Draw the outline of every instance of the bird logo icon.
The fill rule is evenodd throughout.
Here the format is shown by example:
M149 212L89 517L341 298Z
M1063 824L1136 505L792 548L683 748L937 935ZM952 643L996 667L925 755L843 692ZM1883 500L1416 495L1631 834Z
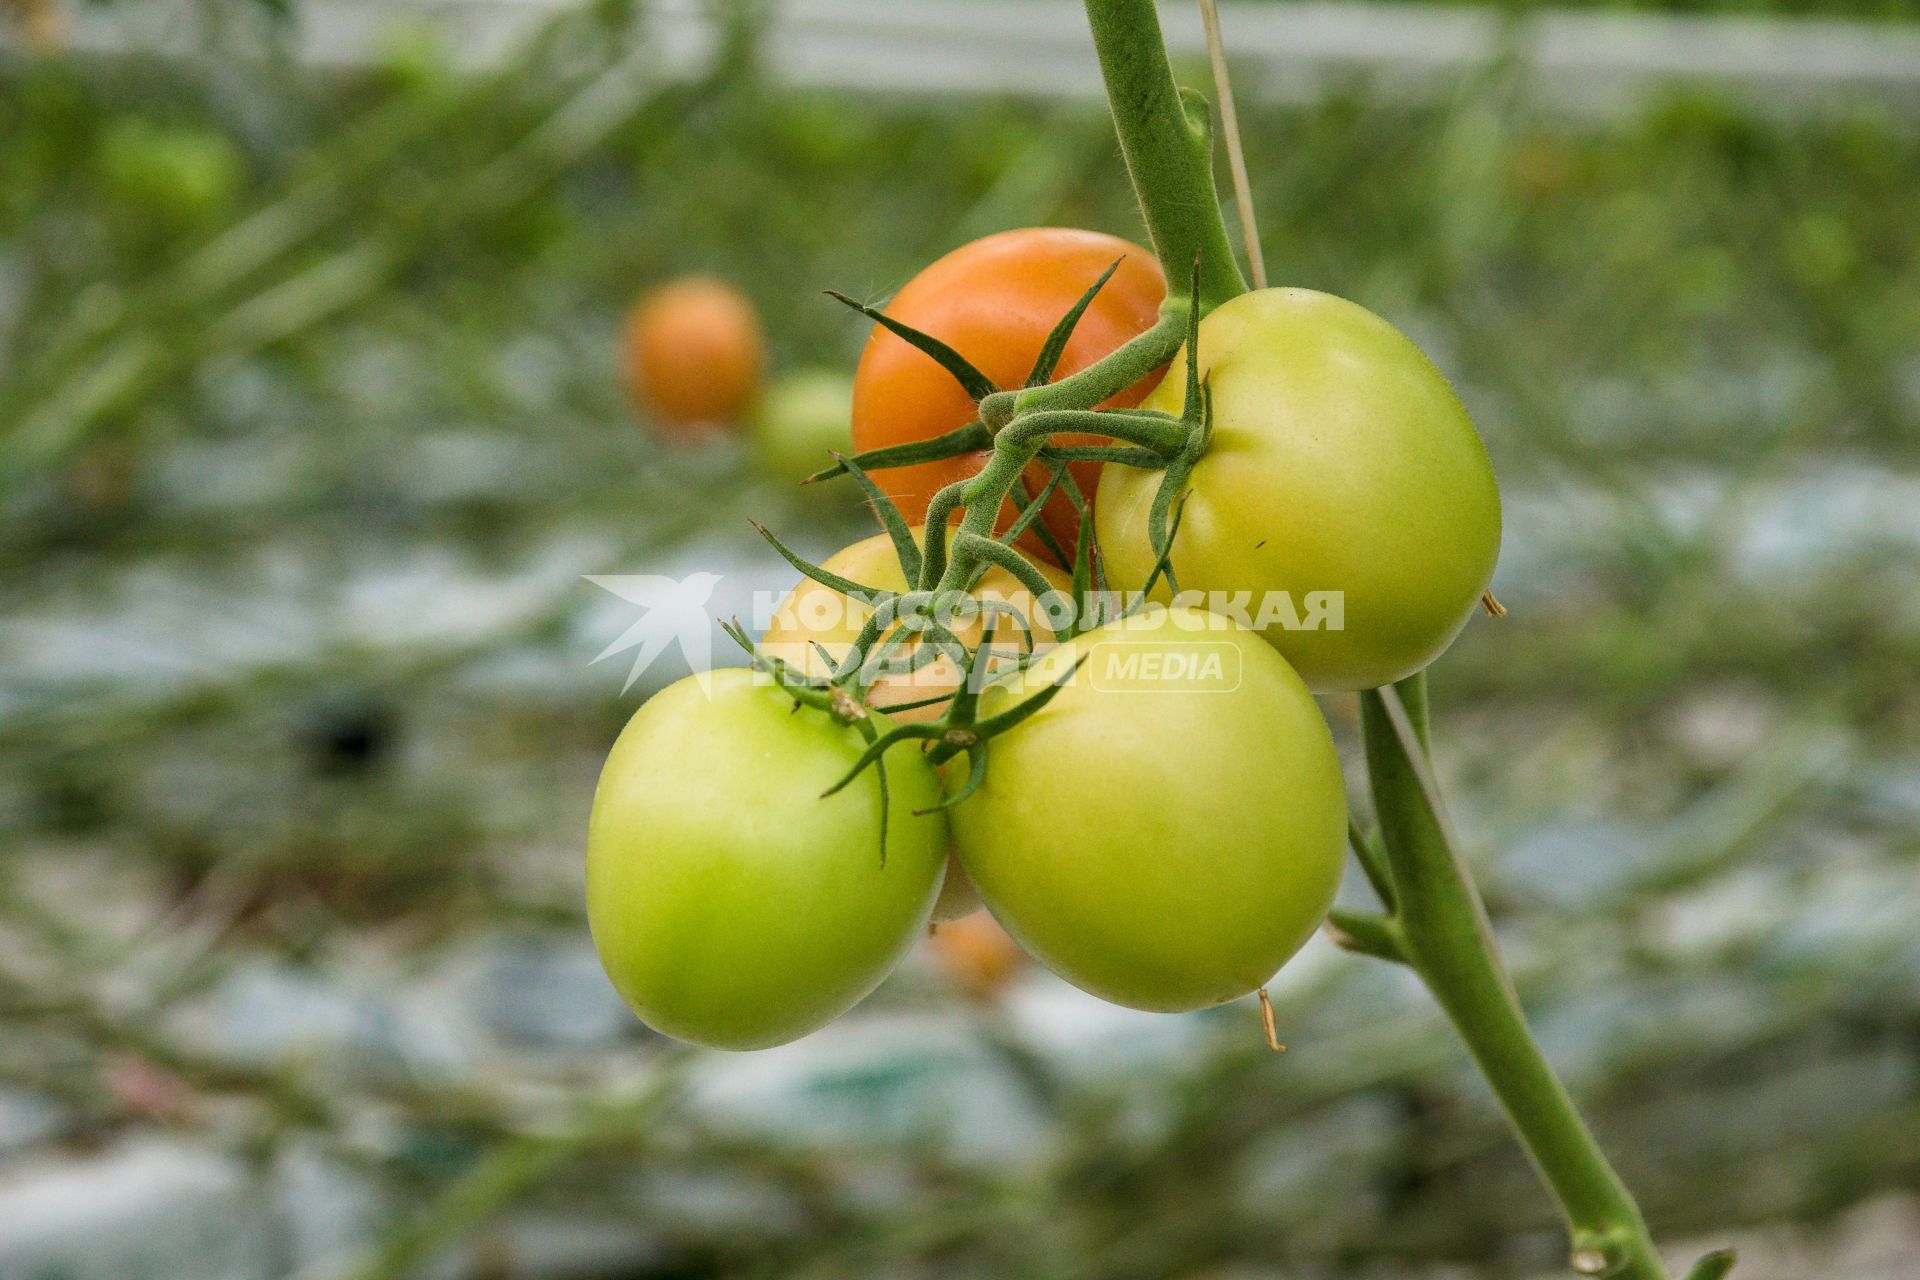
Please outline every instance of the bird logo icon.
M628 602L641 606L644 612L591 661L597 663L630 649L636 650L622 693L626 692L651 665L672 646L677 645L690 670L698 673L710 667L713 623L708 605L721 576L710 572L699 572L680 578L657 575L586 575L586 580Z

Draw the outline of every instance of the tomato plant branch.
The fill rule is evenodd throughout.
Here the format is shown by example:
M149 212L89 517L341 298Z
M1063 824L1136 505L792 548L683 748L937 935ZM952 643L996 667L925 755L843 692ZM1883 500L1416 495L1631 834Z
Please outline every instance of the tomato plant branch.
M980 401L981 420L991 429L1004 426L1019 414L1054 410L1089 409L1128 388L1172 359L1185 339L1189 307L1185 296L1172 293L1163 305L1156 323L1094 364L1068 377L1037 387L995 393Z
M1046 457L1056 470L1045 494L1027 504L1024 527L1065 476L1062 466L1077 446L1053 444L1056 434L1097 434L1119 443L1096 450L1118 461L1166 470L1149 525L1158 561L1145 589L1163 574L1172 586L1172 541L1186 475L1210 443L1210 396L1192 364L1181 418L1135 412L1099 413L1095 408L1165 363L1195 337L1198 317L1247 288L1230 250L1212 176L1207 119L1176 89L1152 0L1085 0L1123 155L1170 291L1156 324L1084 370L1054 383L996 391L955 352L844 298L948 367L978 402L979 419L940 439L837 463L838 471L954 456L991 444L991 453L980 471L939 491L927 508L925 545L901 563L917 589L879 602L842 666L850 673L878 642L883 652L904 642L881 637L896 617L926 613L963 594L986 563L1006 569L1038 597L1048 594L1045 578L995 529L1001 512L1035 458ZM1569 1225L1575 1271L1625 1280L1668 1280L1640 1212L1536 1043L1496 948L1483 904L1460 858L1430 766L1425 676L1361 694L1366 758L1379 832L1349 831L1355 853L1384 906L1380 913L1334 909L1328 927L1343 947L1413 967L1463 1040ZM961 750L984 752L987 737L1044 705L1044 694L992 719L973 725L971 696L955 697L941 726L910 732L940 735L939 757ZM1032 380L1046 378L1098 281L1050 337ZM1083 600L1098 558L1084 525L1074 562L1074 597ZM1716 1252L1698 1262L1687 1280L1721 1280L1732 1256ZM970 685L980 652L958 654ZM950 545L943 533L954 516L960 521ZM944 629L938 639L966 649Z
M1203 97L1184 98L1174 80L1153 0L1086 0L1086 10L1121 148L1154 247L1169 281L1184 281L1196 257L1202 265L1197 301L1203 312L1247 290L1230 247L1213 180L1208 110Z
M1362 950L1378 954L1374 944L1390 941L1422 979L1465 1043L1570 1225L1575 1271L1632 1280L1667 1280L1665 1272L1635 1201L1610 1165L1529 1031L1516 994L1501 964L1483 904L1461 860L1426 756L1424 677L1417 675L1394 686L1361 695L1366 756L1395 903L1390 915L1360 924L1349 918L1335 923Z

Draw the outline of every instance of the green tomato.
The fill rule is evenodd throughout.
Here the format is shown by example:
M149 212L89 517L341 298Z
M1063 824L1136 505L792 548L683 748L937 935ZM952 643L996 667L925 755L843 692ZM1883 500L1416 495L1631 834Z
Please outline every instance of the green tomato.
M1311 290L1274 288L1242 295L1219 306L1198 327L1202 375L1210 379L1214 435L1192 473L1171 560L1182 592L1248 593L1247 616L1316 692L1380 687L1424 668L1450 645L1491 580L1501 538L1500 494L1484 447L1454 390L1412 342L1379 317L1352 302ZM1097 491L1097 529L1114 583L1138 589L1153 568L1147 518L1162 475L1136 468L1107 466ZM1182 406L1187 356L1183 349L1143 408L1178 414ZM1213 596L1209 607L1232 610Z
M767 475L795 484L833 463L828 451L847 453L852 449L850 428L853 380L841 372L814 368L777 377L761 399L751 420L751 438L756 457Z
M985 780L951 812L956 850L991 912L1037 959L1069 982L1114 1003L1155 1011L1183 1011L1218 1004L1261 987L1316 929L1331 905L1345 856L1346 810L1341 770L1328 729L1305 685L1281 657L1249 630L1200 610L1150 605L1134 617L1096 629L1056 648L1015 682L987 690L981 710L989 715L1050 685L1084 658L1085 662L1050 704L990 742ZM958 762L947 770L950 788L967 772Z
M769 1047L808 1034L849 1009L880 983L927 924L947 855L947 826L938 813L915 817L941 798L936 773L911 746L887 753L889 820L884 866L879 849L880 781L872 767L830 798L820 795L852 766L866 745L860 733L811 708L795 711L788 696L741 669L724 669L683 679L650 699L628 723L609 754L594 797L586 859L588 917L596 947L614 986L644 1022L676 1038L730 1050Z

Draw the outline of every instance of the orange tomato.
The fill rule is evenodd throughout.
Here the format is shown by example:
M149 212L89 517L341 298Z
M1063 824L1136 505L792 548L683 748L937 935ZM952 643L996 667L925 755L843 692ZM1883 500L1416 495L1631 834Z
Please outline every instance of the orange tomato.
M764 363L763 339L759 319L750 301L726 282L704 277L683 277L644 294L629 314L623 336L623 368L627 390L643 411L669 435L688 436L709 425L738 422L753 403L760 389Z
M947 980L966 995L979 1000L988 1000L998 995L1019 971L1023 957L1020 947L988 913L979 912L936 925L930 936L929 944L938 965Z
M1003 390L1023 386L1053 326L1116 258L1122 262L1080 320L1053 375L1057 379L1079 371L1153 325L1165 293L1165 281L1154 255L1133 243L1102 233L1065 228L1033 228L996 233L956 249L923 269L890 301L885 313L950 345ZM854 448L863 451L931 438L963 426L976 416L974 402L948 372L902 339L876 326L864 349L856 374L852 423ZM929 501L939 489L977 473L988 456L985 450L951 459L874 472L874 478L913 524L924 521ZM1065 494L1055 494L1042 516L1058 544L1070 555L1077 535L1078 516ZM1138 403L1160 380L1157 371L1102 407L1129 407ZM1090 501L1099 475L1099 463L1075 463L1070 470L1082 494ZM1029 494L1037 494L1049 479L1047 469L1036 463L1022 480ZM1013 520L1016 510L1010 501L1001 514L1001 529Z

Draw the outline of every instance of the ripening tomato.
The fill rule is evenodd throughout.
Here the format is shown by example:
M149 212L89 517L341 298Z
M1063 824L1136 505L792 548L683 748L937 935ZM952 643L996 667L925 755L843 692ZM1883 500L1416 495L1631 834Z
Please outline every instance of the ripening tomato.
M932 931L928 941L930 951L943 974L954 987L975 1000L990 1001L999 995L1019 972L1023 958L1020 948L989 914L983 912L941 924Z
M642 297L628 316L623 337L623 370L626 387L641 409L669 435L685 436L705 426L738 422L759 394L764 358L760 321L750 301L726 282L704 277L687 277L664 284Z
M1116 258L1122 263L1082 316L1056 370L1054 379L1078 372L1153 325L1165 294L1164 278L1152 253L1122 239L1088 230L1031 228L994 234L956 249L923 269L888 304L885 314L946 342L1002 389L1023 387L1051 329ZM974 403L953 377L929 357L876 324L856 371L852 429L855 448L862 451L929 439L965 425L976 416ZM983 451L947 460L874 472L875 479L913 523L923 522L930 499L942 487L977 473L988 455ZM1045 510L1045 524L1070 556L1077 534L1077 513L1064 495L1056 494ZM1137 404L1158 379L1157 372L1102 407L1127 407ZM1084 496L1092 498L1100 464L1076 463L1071 471ZM1029 494L1038 493L1049 477L1037 463L1023 479ZM1002 514L1002 528L1015 517L1011 501Z
M852 1007L887 975L928 922L947 854L947 826L938 812L914 816L939 801L939 781L920 753L907 746L887 754L888 828L884 865L879 849L880 782L871 768L833 796L820 795L852 766L866 745L860 733L809 707L796 711L789 697L741 668L687 677L651 698L631 719L609 754L595 794L587 843L587 905L595 947L617 991L646 1023L674 1037L728 1050L768 1047L805 1035Z
M810 675L825 676L832 670L818 650L825 649L835 662L844 659L872 611L811 578L803 578L777 607L760 645L762 653L778 658ZM944 655L915 671L881 676L869 691L869 703L906 722L932 720L944 710L941 701L919 707L901 705L948 697L959 686L960 669ZM866 586L902 592L907 586L889 536L880 534L852 544L826 560L821 567ZM1046 602L1034 601L1024 586L1006 570L992 565L977 580L970 594L979 599L1002 602L1020 611L1033 629L1032 646L1043 647L1053 642L1053 633L1047 626ZM996 625L994 649L1000 660L989 659L989 672L1018 652L1025 643L1013 620L1003 613ZM984 621L978 616L954 624L954 635L969 646L977 645L984 635ZM1038 566L1049 583L1065 597L1071 585L1065 574L1048 566ZM924 528L912 530L917 541L924 541Z
M1350 301L1304 289L1274 288L1234 297L1207 316L1198 328L1202 371L1211 378L1214 439L1192 473L1171 560L1182 592L1250 593L1244 605L1254 623L1316 692L1380 687L1424 668L1452 642L1490 581L1500 545L1500 497L1486 450L1453 388L1412 342L1381 318ZM1160 473L1112 466L1103 475L1096 506L1097 529L1113 583L1137 590L1155 563L1146 528ZM1178 413L1186 375L1184 350L1145 407Z
M1059 646L1015 681L988 691L981 710L987 715L1039 691L1085 660L1053 702L992 741L985 780L950 813L956 850L994 916L1037 959L1069 982L1111 1002L1154 1011L1183 1011L1221 1003L1261 987L1316 929L1332 903L1344 860L1346 807L1341 771L1329 731L1304 683L1269 645L1226 618L1181 606L1152 606Z

